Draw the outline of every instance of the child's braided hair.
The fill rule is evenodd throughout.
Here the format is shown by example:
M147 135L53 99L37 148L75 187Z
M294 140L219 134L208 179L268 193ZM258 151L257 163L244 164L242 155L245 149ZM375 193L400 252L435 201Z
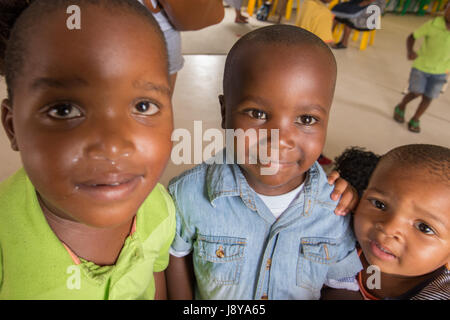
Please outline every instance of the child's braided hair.
M363 148L357 147L349 147L341 155L335 158L335 170L357 190L359 196L360 198L367 187L371 176L378 163L380 156Z

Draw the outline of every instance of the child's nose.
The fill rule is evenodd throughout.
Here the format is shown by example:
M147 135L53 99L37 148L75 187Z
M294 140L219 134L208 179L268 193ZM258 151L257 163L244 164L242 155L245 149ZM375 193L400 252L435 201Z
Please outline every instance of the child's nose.
M295 137L296 133L293 129L292 127L284 125L280 125L278 129L279 129L279 149L293 149L295 146Z
M392 215L383 221L381 221L376 223L376 228L386 235L386 236L394 238L398 240L399 240L403 237L404 231L404 222L399 218Z
M94 129L91 133L94 137L86 148L86 153L89 158L96 160L104 160L114 162L132 156L135 150L135 145L130 137L130 133L126 129L119 129L125 126L104 125L96 130Z

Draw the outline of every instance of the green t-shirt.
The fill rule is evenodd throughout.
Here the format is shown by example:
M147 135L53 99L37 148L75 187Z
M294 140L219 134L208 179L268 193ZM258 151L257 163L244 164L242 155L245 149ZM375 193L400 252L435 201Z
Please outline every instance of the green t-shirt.
M444 17L438 17L429 21L417 29L413 34L414 38L416 39L424 37L424 41L418 53L418 58L413 62L413 67L421 71L432 74L444 74L450 70L450 31L447 29Z
M0 300L7 299L153 299L155 292L153 272L161 272L167 267L169 256L168 252L175 233L175 211L173 201L163 186L158 184L144 202L136 214L136 231L127 238L115 266L98 266L89 261L81 260L81 264L76 265L68 252L49 226L39 205L35 190L24 170L22 169L0 184Z

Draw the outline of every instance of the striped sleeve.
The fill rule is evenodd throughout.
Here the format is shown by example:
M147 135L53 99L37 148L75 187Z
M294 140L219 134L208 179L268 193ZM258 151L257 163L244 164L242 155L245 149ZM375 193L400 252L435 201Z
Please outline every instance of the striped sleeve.
M442 273L431 282L417 294L410 298L412 300L450 300L450 270L446 268L443 273Z

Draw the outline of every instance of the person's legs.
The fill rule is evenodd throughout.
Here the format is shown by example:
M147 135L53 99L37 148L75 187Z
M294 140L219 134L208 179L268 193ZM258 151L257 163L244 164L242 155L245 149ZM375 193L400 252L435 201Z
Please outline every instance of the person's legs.
M286 10L287 0L280 0L278 4L279 6L279 10L277 23L279 24L281 21L283 15L285 14Z
M414 121L419 122L420 117L423 115L431 103L432 99L428 97L425 94L424 96L423 94L422 99L413 117L412 118Z
M441 89L446 82L446 74L425 74L426 80L425 90L420 103L414 115L411 119L408 124L408 130L415 132L420 132L420 117L423 115L430 105L433 99L435 99L439 97Z
M421 94L413 92L410 92L405 95L400 103L395 107L393 116L394 120L400 123L402 123L405 121L404 117L405 113L406 105L410 102L416 98L421 95Z
M345 25L344 30L343 37L341 41L344 47L348 47L348 43L349 39L352 29L352 28L347 25Z
M334 31L338 23L339 22L335 19L333 19L332 31L333 30Z
M408 130L415 133L419 133L421 131L420 126L420 118L429 106L431 103L432 99L428 97L425 95L423 95L422 100L416 112L413 117L412 117L408 123Z
M342 39L336 44L333 46L331 46L335 49L343 49L347 48L349 39L352 29L349 25L345 24L344 25L344 30ZM334 20L333 24L337 24L339 21ZM334 29L335 25L334 27L333 25L333 31Z
M412 67L409 78L409 85L408 92L403 98L401 102L395 107L394 112L394 117L393 115L394 120L400 123L403 123L405 119L404 120L405 111L407 104L416 98L425 93L426 86L427 84L426 75L422 72Z
M235 8L235 15L236 13L235 19L235 23L248 23L247 18L248 17L243 16L241 13L240 9Z
M402 111L405 111L407 104L421 95L420 93L410 92L403 97L402 101L398 104L398 108Z

